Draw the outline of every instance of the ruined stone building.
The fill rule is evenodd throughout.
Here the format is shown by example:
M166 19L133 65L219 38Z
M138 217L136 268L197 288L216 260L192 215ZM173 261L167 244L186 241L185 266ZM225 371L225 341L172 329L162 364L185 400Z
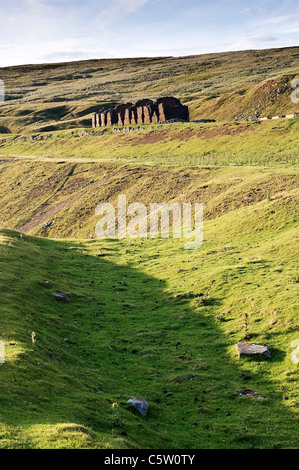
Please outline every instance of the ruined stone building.
M155 102L149 99L140 100L134 104L130 103L122 104L112 109L102 109L92 117L92 127L100 127L116 125L123 126L121 125L138 124L161 123L173 120L182 121L189 121L189 112L188 107L181 104L179 99L172 97L166 97L164 98L160 98Z

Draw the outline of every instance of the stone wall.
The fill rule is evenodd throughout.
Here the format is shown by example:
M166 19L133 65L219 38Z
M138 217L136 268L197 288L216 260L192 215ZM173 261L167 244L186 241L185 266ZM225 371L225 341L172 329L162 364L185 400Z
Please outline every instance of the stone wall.
M251 120L258 121L264 121L268 120L287 119L299 118L299 113L293 113L295 114L283 115L279 115L271 117L261 117Z
M148 99L139 100L136 104L128 103L122 104L112 109L102 109L97 113L92 116L92 128L117 125L122 126L122 125L137 124L161 123L169 121L189 121L189 112L188 107L181 104L179 99L172 97L159 98L156 102Z

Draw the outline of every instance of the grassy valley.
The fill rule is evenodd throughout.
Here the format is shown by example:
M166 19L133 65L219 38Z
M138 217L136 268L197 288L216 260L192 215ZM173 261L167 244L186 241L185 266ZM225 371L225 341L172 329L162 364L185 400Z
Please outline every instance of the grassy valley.
M297 336L297 299L298 272L295 260L299 253L289 249L298 245L296 222L298 190L281 194L271 202L264 200L205 223L205 245L197 252L185 250L181 241L171 240L99 241L44 240L4 231L1 243L2 337L6 345L8 360L1 367L1 445L12 447L58 447L144 448L161 446L167 448L207 448L294 447L298 439L298 407L297 366L290 361L291 343ZM273 359L260 361L238 360L234 344L245 337L244 312L249 314L250 341L269 345ZM129 395L145 397L151 404L149 417L143 418L133 413L127 403ZM54 288L68 293L72 301L68 304L59 303L51 294ZM248 389L256 391L264 398L239 397L239 393ZM43 285L44 278L54 283L52 289ZM187 292L191 295L177 297Z
M8 100L0 108L0 338L5 344L5 363L0 364L0 448L207 449L295 448L298 444L298 364L291 362L292 342L298 338L299 231L298 226L299 195L298 174L298 119L282 119L258 123L246 121L259 113L271 115L299 112L290 99L290 80L299 74L299 48L291 48L172 58L105 60L0 68L0 77L5 81ZM96 223L95 208L99 202L117 203L118 194L126 194L128 203L177 202L204 202L204 241L200 250L184 250L184 239L96 239L94 232ZM207 124L195 122L136 126L90 130L90 114L99 107L145 97L153 98L173 94L190 106L191 119L212 118L217 122ZM242 340L268 346L272 358L238 358L235 344ZM128 403L129 396L144 398L151 403L147 417L141 417ZM69 295L70 302L60 301L52 295L55 290Z

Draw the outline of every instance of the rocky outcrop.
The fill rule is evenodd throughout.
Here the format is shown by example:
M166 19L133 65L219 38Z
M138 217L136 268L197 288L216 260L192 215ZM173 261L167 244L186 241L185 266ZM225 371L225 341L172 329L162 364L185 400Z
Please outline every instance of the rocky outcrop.
M123 104L111 109L101 109L98 113L94 113L92 117L92 127L103 127L117 125L122 126L132 124L138 124L161 123L171 121L189 121L189 112L188 107L181 104L179 99L172 97L163 97L165 98L160 98L155 102L150 99L139 100L136 104L128 103Z

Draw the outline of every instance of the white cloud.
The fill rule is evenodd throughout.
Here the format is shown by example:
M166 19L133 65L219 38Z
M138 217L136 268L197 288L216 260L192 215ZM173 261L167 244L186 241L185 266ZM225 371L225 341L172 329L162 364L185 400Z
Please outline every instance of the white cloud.
M291 14L291 18L297 20L299 20L299 7Z
M0 45L0 49L2 50L6 50L13 49L14 47L14 46L10 44L6 44L4 45Z
M142 7L146 5L150 0L113 0L115 1L110 1L109 6L101 10L97 17L97 22L101 28L105 28L112 24L129 15L141 11Z
M271 16L265 19L258 23L258 25L266 26L269 25L277 25L285 22L290 20L291 19L291 15L286 15L282 16Z
M204 2L173 0L8 0L0 0L1 5L5 2L5 8L1 9L0 20L0 66L29 63L64 61L87 58L173 55L181 55L242 49L257 49L271 47L281 47L298 42L296 35L299 31L299 9L291 8L289 0L283 1L276 10L272 7L275 3L271 0L261 0L257 7L250 2L231 0L215 0L215 2Z
M40 59L41 62L66 62L70 61L83 60L103 58L113 58L113 55L106 52L102 50L84 49L82 50L78 49L70 50L64 50L52 51L42 55Z
M271 47L273 47L273 44L278 41L278 38L274 36L270 35L255 35L247 37L242 37L238 39L233 43L228 46L228 50L236 50L257 49Z
M246 8L240 11L239 10L239 14L244 15L251 16L255 14L255 13L260 14L262 14L268 11L267 10L266 8L256 7L252 7L254 8Z
M25 0L25 4L30 7L37 8L49 8L49 6L44 4L41 0Z

